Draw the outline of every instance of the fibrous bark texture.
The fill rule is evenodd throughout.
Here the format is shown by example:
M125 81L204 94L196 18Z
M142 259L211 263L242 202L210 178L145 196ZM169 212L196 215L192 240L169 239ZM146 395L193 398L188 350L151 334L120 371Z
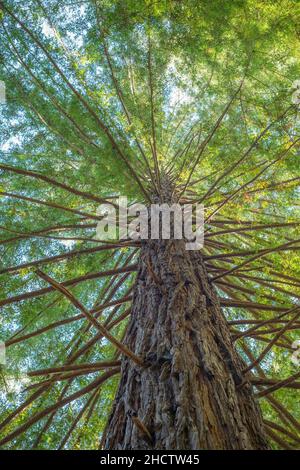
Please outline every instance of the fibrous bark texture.
M121 380L107 428L104 448L109 449L264 449L268 448L259 407L254 398L251 387L244 379L242 372L245 365L233 346L230 338L229 329L220 307L217 294L209 281L201 253L197 251L186 251L184 240L149 240L142 245L131 316L126 335L126 345L137 355L145 359L146 367L139 367L126 357L122 359Z

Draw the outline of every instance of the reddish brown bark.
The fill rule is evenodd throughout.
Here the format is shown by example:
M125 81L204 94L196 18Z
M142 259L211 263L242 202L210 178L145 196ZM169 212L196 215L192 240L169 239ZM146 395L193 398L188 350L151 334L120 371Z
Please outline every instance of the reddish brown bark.
M145 359L148 367L140 367L127 358L122 358L121 380L107 428L104 449L268 449L259 407L253 396L251 385L243 382L242 371L246 366L232 345L229 329L222 312L217 294L209 282L201 252L186 251L184 241L151 240L142 245L134 296L132 312L125 343L136 355Z

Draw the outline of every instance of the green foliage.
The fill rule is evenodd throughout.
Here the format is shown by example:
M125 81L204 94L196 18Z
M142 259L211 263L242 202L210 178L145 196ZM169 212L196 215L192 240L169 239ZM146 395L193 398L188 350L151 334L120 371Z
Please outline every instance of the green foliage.
M155 155L161 171L171 170L178 186L190 200L204 202L209 219L206 226L208 233L232 228L230 232L208 239L225 245L206 244L203 251L206 256L228 254L228 258L214 260L215 269L229 270L266 249L272 251L251 261L225 279L251 291L225 289L216 284L221 296L276 306L299 305L299 242L282 251L279 246L299 238L299 110L291 105L292 83L300 78L299 49L300 3L295 0L214 0L114 0L74 2L51 0L31 0L27 2L7 0L1 15L0 79L6 82L7 104L0 107L0 163L47 176L76 190L113 201L113 196L126 195L130 202L145 202L147 196L154 191ZM76 211L95 216L98 202L39 179L0 168L1 221L0 226L0 270L76 250L95 247L95 220ZM25 387L37 383L45 377L22 378L27 371L62 365L96 334L85 319L69 322L10 345L7 349L8 364L0 374L2 419L6 417L33 392ZM64 448L98 449L117 385L118 376L113 376L100 389L93 406L90 393L57 410L49 427L45 428L48 415L7 444L8 448L57 448L83 407L87 407ZM78 315L78 310L57 291L46 295L4 305L0 322L0 338L6 341L39 331L49 325ZM113 269L135 261L137 255L132 247L67 258L54 263L42 263L40 267L58 282L95 272ZM37 412L57 402L64 393L68 395L84 387L102 373L98 371L55 384L20 413L3 432L2 437L25 422ZM260 365L265 376L281 380L297 372L290 359L292 342L300 337L298 329L290 329L283 337L264 358ZM124 297L135 279L131 273L109 298L108 279L100 278L79 283L70 290L87 307ZM34 266L0 274L1 300L46 287L46 283L37 276ZM85 351L76 363L91 363L115 358L116 349L103 338ZM228 321L273 319L274 312L241 308L226 308ZM297 389L282 388L272 394L296 419L300 419ZM237 342L241 355L249 362L244 346L257 358L268 344L254 336ZM264 417L282 426L282 421L270 402L264 397L262 404ZM101 322L114 319L126 311L128 304L123 304L115 311L109 306L100 315ZM234 96L224 118L201 153L202 147L224 109ZM111 330L121 342L128 321L127 317ZM235 228L259 226L271 227L235 233ZM230 254L237 251L253 253L230 259ZM244 324L233 328L243 332L252 326ZM261 334L268 342L276 333ZM297 445L290 437L283 436L292 447ZM254 146L254 140L269 126ZM223 207L218 207L230 195Z

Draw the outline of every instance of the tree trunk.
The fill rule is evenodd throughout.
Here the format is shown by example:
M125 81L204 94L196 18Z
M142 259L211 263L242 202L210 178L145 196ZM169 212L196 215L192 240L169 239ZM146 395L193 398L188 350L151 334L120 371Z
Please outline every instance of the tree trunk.
M126 337L128 347L147 362L147 367L139 367L126 357L122 359L121 380L107 428L104 449L185 449L189 450L206 449L268 449L259 407L254 399L251 386L243 380L242 371L245 365L231 343L229 329L220 307L217 294L209 282L201 252L186 251L184 240L149 240L142 245L131 316Z

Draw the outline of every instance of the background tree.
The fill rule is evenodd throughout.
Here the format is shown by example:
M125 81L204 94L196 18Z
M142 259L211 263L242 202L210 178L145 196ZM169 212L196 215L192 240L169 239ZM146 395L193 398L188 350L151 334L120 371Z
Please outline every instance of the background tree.
M1 107L1 242L1 336L6 343L8 363L1 370L1 445L7 448L197 448L299 448L299 367L292 362L293 342L299 338L300 313L299 304L299 119L297 105L292 102L293 84L299 77L299 2L291 0L269 1L207 1L78 0L1 1L1 78L7 85L7 104ZM179 241L141 243L128 240L107 242L95 239L98 203L114 204L117 195L126 195L131 203L158 201L202 202L205 206L205 247L199 252L186 252Z

